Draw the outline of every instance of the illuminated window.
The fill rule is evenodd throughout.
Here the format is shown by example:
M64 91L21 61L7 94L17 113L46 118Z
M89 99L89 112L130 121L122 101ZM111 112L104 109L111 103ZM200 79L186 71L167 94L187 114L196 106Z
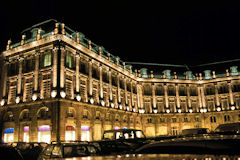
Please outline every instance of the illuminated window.
M52 58L51 53L49 53L44 55L43 67L51 66L51 56Z
M83 112L83 118L87 119L88 117L88 112L89 111L85 110Z
M200 122L199 117L194 117L195 122L199 122L199 120Z
M73 68L73 57L69 55L67 55L66 58L66 67L71 68Z
M68 141L74 141L75 139L75 127L71 126L66 126L65 136L65 140Z
M14 140L14 128L8 128L4 130L4 141L5 143L9 142L13 142Z

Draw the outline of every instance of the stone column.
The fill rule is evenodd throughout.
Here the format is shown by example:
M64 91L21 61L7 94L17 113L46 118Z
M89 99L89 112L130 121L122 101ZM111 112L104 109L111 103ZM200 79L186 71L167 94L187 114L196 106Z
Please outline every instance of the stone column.
M130 86L130 93L131 91L130 96L130 104L129 108L130 106L130 111L132 111L132 107L134 106L133 93L133 84L131 83L133 83L131 79Z
M202 101L202 105L205 109L206 106L206 102L205 99L204 88L202 84L201 86L201 95Z
M75 90L78 94L80 91L80 87L79 74L79 68L80 62L79 64L80 60L80 55L78 54L76 54L76 84L75 88L76 86Z
M7 85L6 87L7 83L8 75L7 76L8 71L7 73L8 64L10 64L8 62L4 62L3 69L1 74L2 78L2 82L1 87L2 85L2 98L6 98L6 91Z
M197 106L196 110L197 108L197 113L200 109L201 107L202 109L202 105L201 94L201 89L199 84L198 87L198 96L199 106Z
M232 88L231 81L228 81L229 95L230 105L234 105L234 101L233 97ZM230 107L226 108L229 109L229 108Z
M65 48L63 47L60 48L61 52L60 65L60 88L62 88L62 90L65 86Z
M100 93L100 97L102 100L103 96L103 84L102 71L102 67L100 64L99 69L99 75L100 73L99 80ZM105 103L106 103L106 102L105 101Z
M120 75L118 72L117 79L117 95L118 103L121 102L121 98L120 89Z
M152 85L152 106L155 108L157 108L156 102L156 98L155 89L156 87L154 83ZM152 112L152 111L151 110L151 112Z
M108 73L109 83L109 97L110 101L113 101L112 88L112 73L110 68Z
M92 96L93 94L93 90L92 77L92 60L89 60L89 78L88 76L89 80L89 95Z
M220 102L218 90L218 86L217 83L214 83L215 91L216 105L216 106L220 106ZM213 111L215 111L216 107L215 109L215 105L213 108Z
M128 104L128 99L127 88L126 77L124 77L124 90L125 100L125 104L128 105L129 103Z
M176 104L177 108L180 108L180 101L179 92L179 88L178 84L175 85L176 89Z
M186 112L188 112L188 108L191 108L192 107L191 102L190 90L190 86L189 85L185 86L187 87L187 102L188 106L186 110Z
M141 101L143 100L142 97L142 91L141 86L138 82L137 84L137 106L136 108L135 106L137 113L139 109L142 108L142 104Z
M17 85L17 96L22 94L22 72L23 58L19 58L19 68L18 75L17 80L18 78Z
M166 108L169 108L168 93L167 90L167 84L164 84L164 94L165 104Z
M39 57L40 53L38 50L36 53L35 59L35 63L34 78L34 92L37 92L39 90L38 85L38 79L39 75L38 77L39 73Z

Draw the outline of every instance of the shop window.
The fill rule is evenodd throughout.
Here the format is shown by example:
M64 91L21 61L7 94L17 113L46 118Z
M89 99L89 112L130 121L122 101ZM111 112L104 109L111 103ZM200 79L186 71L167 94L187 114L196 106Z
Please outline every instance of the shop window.
M211 124L212 123L216 123L216 117L215 116L211 116L210 119Z
M51 53L46 53L48 54L44 54L43 57L43 67L46 67L51 66L52 61L52 57Z

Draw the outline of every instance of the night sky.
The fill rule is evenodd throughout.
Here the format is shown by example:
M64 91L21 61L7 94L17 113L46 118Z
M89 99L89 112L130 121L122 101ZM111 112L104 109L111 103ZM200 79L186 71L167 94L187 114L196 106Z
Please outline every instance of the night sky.
M1 51L5 49L8 39L12 39L13 43L21 41L21 31L39 22L52 18L64 23L71 28L75 30L83 33L96 44L101 45L112 54L118 56L124 61L157 63L166 64L185 64L192 65L240 58L240 2L234 1L210 1L194 1L194 3L190 1L170 1L157 3L149 1L142 2L136 1L122 2L111 1L109 2L100 0L96 2L92 1L60 1L44 0L27 2L29 1L9 1L0 5L0 16L1 20L0 35L0 47Z

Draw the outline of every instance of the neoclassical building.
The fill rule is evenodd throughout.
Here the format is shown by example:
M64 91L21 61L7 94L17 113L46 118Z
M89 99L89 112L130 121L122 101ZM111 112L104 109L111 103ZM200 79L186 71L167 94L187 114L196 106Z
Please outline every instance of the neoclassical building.
M220 124L240 121L240 73L237 65L227 66L223 73L209 69L196 73L185 67L180 73L172 66L166 69L166 65L158 72L149 71L145 68L133 69L132 65L127 64L118 57L112 55L104 48L95 44L86 38L84 34L74 31L62 23L52 20L48 20L24 30L21 41L13 44L9 39L5 51L1 52L0 57L1 82L0 95L1 133L3 142L20 141L43 141L47 142L63 140L100 140L104 130L124 128L131 128L142 129L148 137L164 135L179 135L183 129L192 128L208 128L211 132Z

